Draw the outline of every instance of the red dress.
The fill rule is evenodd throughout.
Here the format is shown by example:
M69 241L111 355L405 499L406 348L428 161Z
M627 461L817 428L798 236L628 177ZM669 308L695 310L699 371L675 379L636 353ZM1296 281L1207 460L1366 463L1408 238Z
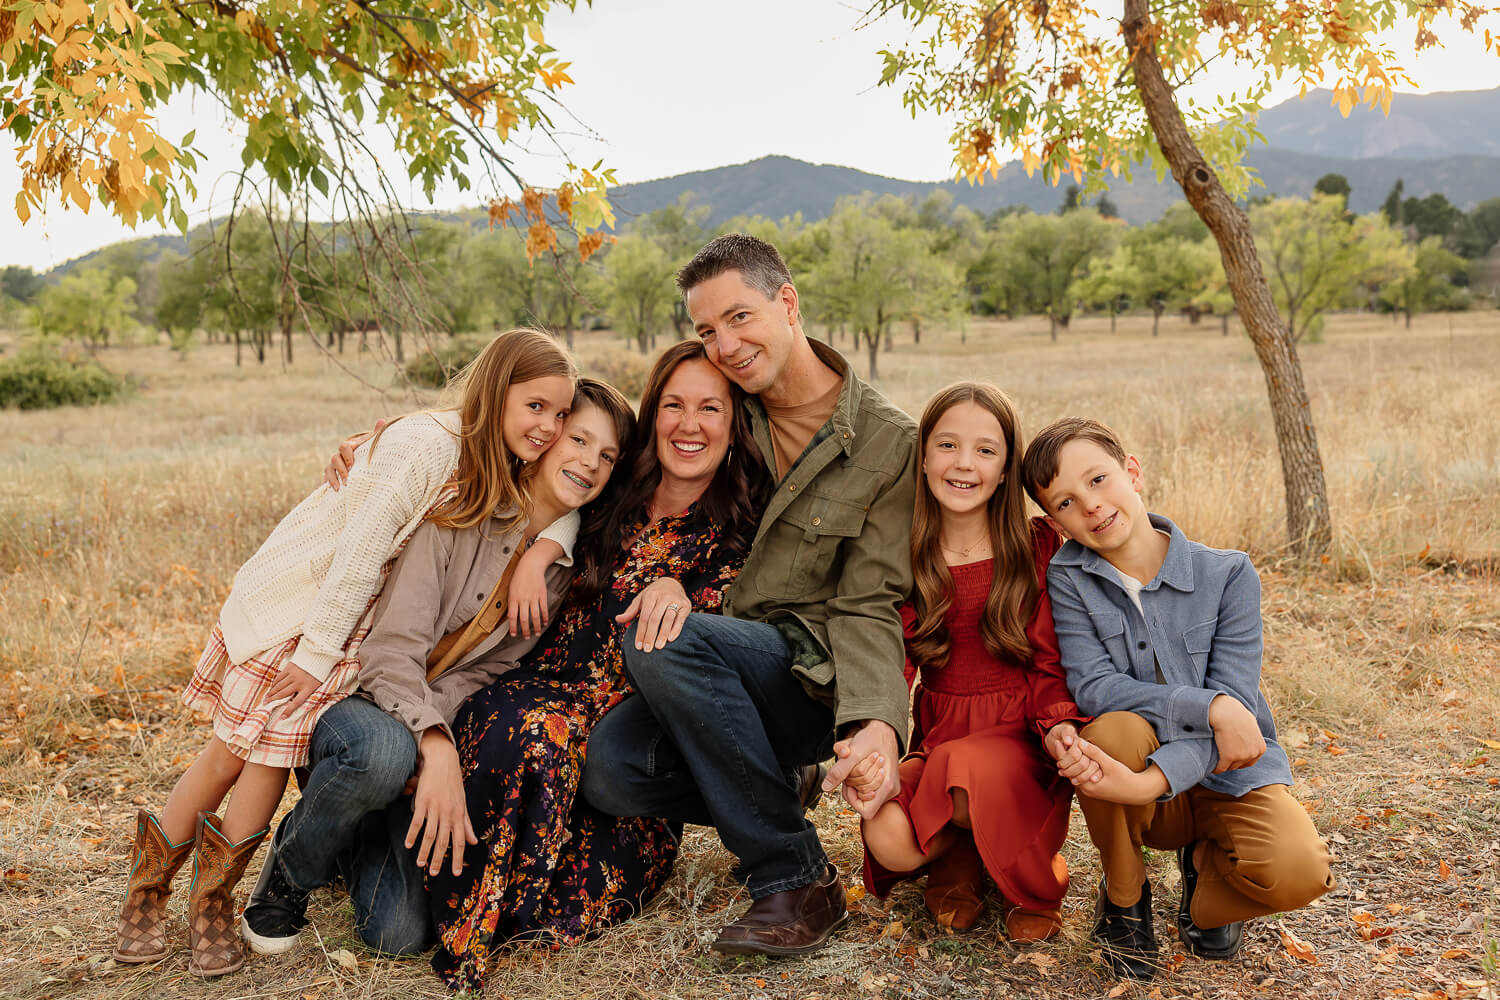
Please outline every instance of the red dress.
M1045 567L1061 542L1040 517L1031 523L1037 573L1044 585L1027 632L1033 652L1030 663L995 658L985 647L978 627L993 576L993 560L949 567L956 592L947 619L951 640L948 664L919 670L908 657L905 670L909 685L920 676L914 695L912 752L900 765L901 790L894 801L905 811L923 851L952 818L951 788L962 788L967 793L975 843L989 875L1007 899L1026 910L1058 908L1068 886L1067 867L1059 851L1066 838L1072 787L1057 771L1041 740L1049 728L1062 721L1087 722L1066 687L1045 586ZM884 868L866 850L863 876L867 889L883 899L898 882L922 875L923 871L896 873ZM901 611L908 641L914 630L915 612L909 603Z

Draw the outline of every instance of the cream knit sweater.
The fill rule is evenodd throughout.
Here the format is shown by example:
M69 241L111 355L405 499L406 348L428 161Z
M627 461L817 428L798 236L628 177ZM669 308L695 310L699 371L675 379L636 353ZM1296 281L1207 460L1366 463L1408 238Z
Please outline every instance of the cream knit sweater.
M459 416L455 410L409 415L386 428L371 459L369 443L359 446L346 485L337 492L324 484L294 508L236 574L219 622L230 660L236 664L298 635L302 636L291 661L320 680L326 679L381 585L381 568L420 524L457 467L460 453ZM575 511L541 533L560 544L570 559L579 521Z

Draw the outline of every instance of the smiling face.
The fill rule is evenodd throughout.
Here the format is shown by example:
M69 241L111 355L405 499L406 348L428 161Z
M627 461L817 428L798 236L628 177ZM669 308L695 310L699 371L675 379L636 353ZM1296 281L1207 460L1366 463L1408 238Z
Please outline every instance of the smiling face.
M617 440L614 423L603 410L590 404L585 404L568 414L559 439L541 458L533 489L539 492L545 490L566 509L578 509L599 496L607 483L618 459L621 443Z
M798 314L797 292L791 284L783 284L777 293L768 299L765 293L746 283L739 270L727 270L692 287L684 297L696 332L704 344L708 358L726 376L748 393L761 393L774 384L792 353L795 342L794 323Z
M995 415L980 404L965 401L955 404L942 413L930 431L923 447L923 469L927 488L946 513L956 515L966 514L984 508L1003 480L1008 455L1004 431Z
M512 383L507 388L502 409L501 430L506 447L521 460L527 462L536 461L558 437L572 402L574 391L573 379L559 375Z
M1042 507L1063 533L1087 547L1106 555L1123 547L1136 531L1152 531L1140 493L1143 483L1140 466L1134 456L1127 456L1123 465L1095 442L1084 438L1076 438L1065 443L1058 452L1058 471L1050 484L1039 492Z
M708 487L728 451L733 429L731 386L716 366L702 359L690 359L679 363L665 381L655 415L655 453L661 468L663 485L671 489L692 486L701 491Z

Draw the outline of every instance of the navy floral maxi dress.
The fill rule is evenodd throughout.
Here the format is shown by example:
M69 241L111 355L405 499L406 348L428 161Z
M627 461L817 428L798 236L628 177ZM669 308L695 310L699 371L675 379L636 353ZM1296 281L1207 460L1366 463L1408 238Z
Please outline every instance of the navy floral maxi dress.
M647 526L616 562L610 587L594 602L566 608L550 641L529 654L516 669L467 699L452 727L464 770L468 814L480 842L466 849L463 873L455 877L448 866L428 880L433 916L440 940L432 965L453 990L479 991L493 948L513 939L543 940L556 945L575 943L634 913L667 881L676 853L676 839L663 821L647 818L615 818L592 809L577 793L588 737L598 719L631 692L621 647L626 628L614 620L646 585L665 575L682 582L695 612L716 611L743 561L720 550L720 532L690 509Z

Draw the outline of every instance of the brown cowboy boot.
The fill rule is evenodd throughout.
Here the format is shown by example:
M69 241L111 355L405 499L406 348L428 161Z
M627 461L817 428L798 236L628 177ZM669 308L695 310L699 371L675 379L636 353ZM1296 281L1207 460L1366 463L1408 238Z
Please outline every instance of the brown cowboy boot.
M188 901L188 917L192 954L188 970L196 976L211 977L234 972L243 966L245 958L243 945L235 918L233 890L269 827L235 844L230 843L220 831L221 820L212 813L200 812L198 818L193 880Z
M954 839L952 845L927 866L927 881L924 893L924 902L939 926L957 932L969 931L977 922L984 908L984 866L972 837L966 833Z
M171 890L171 881L190 853L194 841L171 845L155 817L143 809L138 811L133 860L124 901L120 912L117 943L112 958L121 963L134 964L158 961L170 953L163 926L167 899Z

